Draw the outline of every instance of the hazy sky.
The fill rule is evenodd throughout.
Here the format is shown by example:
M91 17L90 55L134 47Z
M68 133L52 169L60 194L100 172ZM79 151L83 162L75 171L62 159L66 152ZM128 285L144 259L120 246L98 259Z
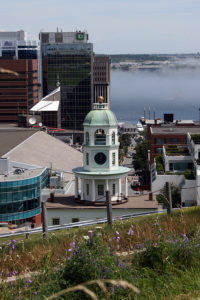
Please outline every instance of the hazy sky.
M99 53L187 53L200 51L200 0L2 0L0 14L1 18L0 27L1 30L13 30L24 29L30 38L37 38L39 30L48 31L56 31L57 27L63 31L88 30L90 41L94 43L94 52Z

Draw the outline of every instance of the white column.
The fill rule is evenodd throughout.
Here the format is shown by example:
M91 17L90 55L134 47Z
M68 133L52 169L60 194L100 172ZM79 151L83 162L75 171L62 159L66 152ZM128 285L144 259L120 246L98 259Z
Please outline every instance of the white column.
M120 198L118 199L121 200L121 178L119 178L118 185L118 193Z
M85 179L81 178L81 200L85 200L83 199L84 195L83 197L84 187L84 180Z
M95 181L93 178L92 183L92 201L95 201L95 197L96 199L95 194Z
M106 191L110 190L109 189L109 182L107 178L106 180Z
M127 175L125 178L125 197L128 197L128 188Z
M75 198L78 198L78 178L79 177L75 176Z

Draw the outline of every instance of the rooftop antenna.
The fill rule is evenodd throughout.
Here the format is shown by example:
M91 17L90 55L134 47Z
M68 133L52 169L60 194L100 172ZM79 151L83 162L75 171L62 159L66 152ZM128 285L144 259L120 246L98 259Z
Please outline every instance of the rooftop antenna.
M149 121L150 119L150 106L149 108Z
M56 86L59 87L60 86L59 75L58 73L57 76L57 81Z

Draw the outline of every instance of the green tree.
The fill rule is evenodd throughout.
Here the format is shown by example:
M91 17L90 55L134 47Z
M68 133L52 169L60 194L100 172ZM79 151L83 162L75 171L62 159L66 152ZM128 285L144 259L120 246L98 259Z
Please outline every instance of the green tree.
M172 203L172 207L175 208L181 205L181 195L180 188L174 184L171 184L171 189ZM166 183L165 185L161 191L161 193L160 194L156 196L158 203L163 203L165 208L166 207L167 207L168 202L167 197L167 192Z
M148 140L144 140L138 144L135 149L136 151L136 153L134 157L133 162L134 167L136 170L141 169L148 169L148 151L150 147L149 141Z

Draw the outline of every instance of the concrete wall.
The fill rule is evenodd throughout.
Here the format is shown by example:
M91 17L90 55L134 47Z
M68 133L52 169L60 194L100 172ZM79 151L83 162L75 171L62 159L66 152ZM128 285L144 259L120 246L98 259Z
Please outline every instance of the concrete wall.
M156 178L156 180L152 182L152 192L155 192L157 194L161 193L158 191L163 188L166 182L169 182L175 184L173 185L181 186L184 182L185 184L185 179L184 175L157 175Z
M185 184L182 186L181 193L181 200L183 204L184 202L186 206L191 205L196 203L196 180L185 180Z
M48 226L52 226L52 219L55 218L59 218L60 220L60 225L64 224L71 223L73 218L77 218L80 221L94 220L102 218L106 218L107 216L106 208L81 208L77 209L47 209L47 218ZM142 212L153 211L154 209L121 209L116 208L112 210L112 215L113 217Z

